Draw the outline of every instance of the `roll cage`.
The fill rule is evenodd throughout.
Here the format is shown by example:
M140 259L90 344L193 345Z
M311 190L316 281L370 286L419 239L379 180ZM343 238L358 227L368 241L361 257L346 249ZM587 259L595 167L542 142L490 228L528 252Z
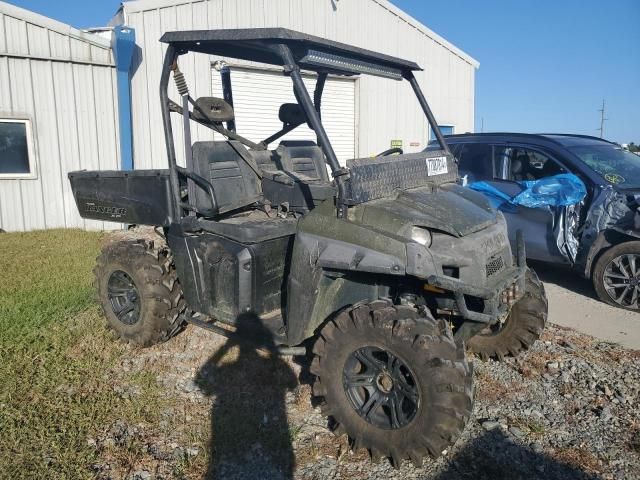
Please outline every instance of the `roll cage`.
M161 73L160 90L161 107L169 167L170 183L173 198L174 218L182 218L185 211L194 216L197 208L189 202L184 203L180 185L180 177L186 178L190 200L194 198L195 187L208 191L215 211L215 192L207 180L194 173L192 161L190 121L195 121L208 127L230 139L237 140L253 149L266 149L267 145L305 122L317 135L317 142L324 154L337 187L336 209L338 218L344 218L349 203L345 184L350 172L349 168L341 167L321 120L321 102L324 85L329 74L342 76L371 75L400 81L405 80L409 82L444 154L450 156L449 150L436 121L413 73L422 69L415 63L375 52L282 28L263 28L166 32L160 40L168 44ZM216 56L239 59L283 67L285 75L291 78L295 97L302 115L300 119L284 125L282 129L261 142L255 143L237 134L232 117L218 122L210 122L203 119L201 107L189 94L187 85L178 67L177 61L180 56L192 51ZM172 112L182 115L185 146L186 170L178 166L170 116ZM221 70L224 100L232 106L233 100L229 70ZM318 74L313 99L304 84L301 70L312 71ZM169 99L168 86L172 71L182 102L178 104Z

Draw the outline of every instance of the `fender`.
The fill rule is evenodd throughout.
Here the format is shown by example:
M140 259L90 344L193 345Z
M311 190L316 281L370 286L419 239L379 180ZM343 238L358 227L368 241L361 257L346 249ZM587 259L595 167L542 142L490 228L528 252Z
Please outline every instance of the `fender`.
M342 242L331 241L323 246L323 238L299 232L296 239L291 261L291 267L288 283L286 324L288 345L296 345L313 335L316 329L328 318L338 311L353 304L375 300L389 295L389 287L406 273L405 261L376 251Z
M604 251L615 245L629 241L640 240L640 232L632 230L625 230L614 227L600 232L599 232L595 240L590 247L585 260L584 271L582 272L586 278L591 278L591 274L594 266L597 260Z

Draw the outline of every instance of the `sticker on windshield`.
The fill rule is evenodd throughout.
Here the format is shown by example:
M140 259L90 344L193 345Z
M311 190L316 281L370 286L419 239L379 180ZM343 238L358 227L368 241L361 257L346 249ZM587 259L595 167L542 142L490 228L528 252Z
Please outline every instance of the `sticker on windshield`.
M616 185L616 184L620 184L625 182L625 178L622 176L616 173L608 173L604 175L605 180L606 180L610 183Z
M447 160L446 155L441 157L427 158L426 161L427 168L427 172L428 176L439 175L448 173Z

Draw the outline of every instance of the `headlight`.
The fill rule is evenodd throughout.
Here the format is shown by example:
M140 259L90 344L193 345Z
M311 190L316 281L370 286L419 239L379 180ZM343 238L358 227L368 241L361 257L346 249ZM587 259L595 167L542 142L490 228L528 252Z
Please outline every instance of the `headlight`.
M411 240L422 245L426 247L430 247L432 242L432 237L431 233L427 229L420 227L415 226L410 229L410 236Z

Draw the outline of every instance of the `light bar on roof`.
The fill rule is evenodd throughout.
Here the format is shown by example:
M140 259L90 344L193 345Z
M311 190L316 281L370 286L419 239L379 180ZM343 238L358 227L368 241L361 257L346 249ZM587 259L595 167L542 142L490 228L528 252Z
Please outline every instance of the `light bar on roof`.
M403 76L401 70L372 63L314 50L308 50L306 55L300 61L300 63L320 67L327 67L328 69L355 74L367 74L384 77L396 80L402 80Z

